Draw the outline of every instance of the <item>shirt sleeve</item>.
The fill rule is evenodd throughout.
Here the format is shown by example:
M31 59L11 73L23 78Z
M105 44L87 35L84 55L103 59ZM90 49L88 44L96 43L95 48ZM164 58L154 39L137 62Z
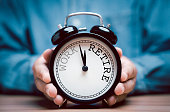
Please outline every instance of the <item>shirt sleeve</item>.
M21 6L21 4L18 4L18 1L8 1L2 0L0 4L0 92L7 93L10 91L19 91L31 93L34 91L34 87L35 87L34 83L34 79L32 70L32 66L38 55L35 55L34 52L32 44L30 38L29 30L27 29L26 18L25 13L23 9L24 6Z
M166 0L164 1L158 0L154 1L154 0L146 4L143 4L141 12L143 12L142 14L141 21L143 25L143 37L142 42L141 42L143 46L142 51L144 53L137 57L131 59L135 64L137 68L138 71L136 85L134 91L132 92L133 94L154 93L169 93L170 91L170 82L169 84L170 76L170 68L169 70L170 64L170 21L169 23L170 17L170 12L169 14L170 8L170 1Z

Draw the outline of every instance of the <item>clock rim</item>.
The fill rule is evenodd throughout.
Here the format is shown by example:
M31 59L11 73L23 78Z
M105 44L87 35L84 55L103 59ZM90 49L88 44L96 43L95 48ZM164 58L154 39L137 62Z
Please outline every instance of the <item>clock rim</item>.
M121 63L120 58L118 54L118 53L113 45L105 38L104 37L94 33L77 33L68 37L59 44L58 45L54 50L51 56L49 65L49 69L50 73L51 81L55 87L56 87L59 94L70 101L75 103L82 104L90 104L98 102L108 97L109 96L114 95L114 90L117 84L119 83L121 75ZM104 94L99 97L95 98L96 99L86 100L82 100L76 99L72 97L71 97L68 95L60 88L55 79L53 68L54 64L54 62L56 55L62 46L68 42L69 41L73 39L80 38L78 37L83 37L85 36L98 39L106 44L110 48L114 55L117 61L117 74L115 80L115 81L109 90Z

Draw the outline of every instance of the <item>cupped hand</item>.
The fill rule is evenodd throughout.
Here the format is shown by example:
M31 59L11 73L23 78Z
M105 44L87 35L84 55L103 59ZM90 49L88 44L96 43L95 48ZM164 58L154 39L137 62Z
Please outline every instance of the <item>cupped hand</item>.
M132 61L130 61L127 57L123 56L122 55L122 50L120 48L116 48L117 51L120 57L121 62L122 66L122 69L120 81L116 87L114 91L114 95L113 95L106 99L107 102L109 106L115 105L114 104L122 101L126 98L127 94L131 92L134 89L136 82L137 69L136 68Z
M57 94L57 90L55 86L51 83L51 80L49 72L48 66L50 59L50 57L53 51L52 49L47 49L35 62L32 68L33 70L36 87L42 92L46 95L45 96L54 101L54 103L58 105L62 105L64 100L64 99L61 95ZM135 87L137 70L135 66L129 59L124 56L122 56L122 51L120 48L116 48L117 51L120 57L122 65L122 70L120 82L119 82L114 91L115 94L106 99L109 106L116 104L115 103L123 101L126 98L127 94L131 92L134 88Z
M52 55L53 50L49 49L47 49L35 62L32 68L34 76L36 86L41 92L45 94L45 96L49 98L49 99L54 101L54 103L58 105L62 105L64 99L61 95L57 94L57 90L55 86L51 83L51 80L49 72L48 66L50 59L51 53Z

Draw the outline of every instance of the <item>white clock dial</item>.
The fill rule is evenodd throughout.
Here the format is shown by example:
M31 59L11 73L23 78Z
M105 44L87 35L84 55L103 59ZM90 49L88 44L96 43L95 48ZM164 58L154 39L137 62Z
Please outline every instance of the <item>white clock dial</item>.
M115 56L110 48L110 47L103 42L98 39L96 39L92 37L88 37L84 36L85 37L76 38L69 41L61 47L56 56L54 62L53 70L55 79L58 85L64 93L68 95L68 96L77 100L90 100L95 99L105 94L112 86L115 81L117 73L117 62ZM83 71L82 68L84 65L81 55L80 46L83 54L84 56L86 53L86 66L88 67L88 71Z

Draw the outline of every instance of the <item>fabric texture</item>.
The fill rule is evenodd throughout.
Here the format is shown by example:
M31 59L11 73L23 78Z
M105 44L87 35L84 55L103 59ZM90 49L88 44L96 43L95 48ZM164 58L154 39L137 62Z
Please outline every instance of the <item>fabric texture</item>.
M51 42L51 36L58 30L57 25L62 24L63 25L65 17L69 14L74 12L87 11L98 13L103 17L105 26L111 23L111 30L115 32L118 37L118 42L115 46L122 48L123 54L132 60L135 64L138 70L137 81L133 94L154 93L165 93L170 92L170 68L169 70L170 62L170 0L141 0L143 1L135 0L93 0L89 1L77 0L1 0L0 3L0 89L1 93L7 93L10 91L21 91L29 93L33 93L35 88L32 69L32 66L34 62L46 49L54 47ZM77 26L78 27L87 27L89 31L91 27L99 23L99 19L91 16L78 16L70 18L68 24Z

